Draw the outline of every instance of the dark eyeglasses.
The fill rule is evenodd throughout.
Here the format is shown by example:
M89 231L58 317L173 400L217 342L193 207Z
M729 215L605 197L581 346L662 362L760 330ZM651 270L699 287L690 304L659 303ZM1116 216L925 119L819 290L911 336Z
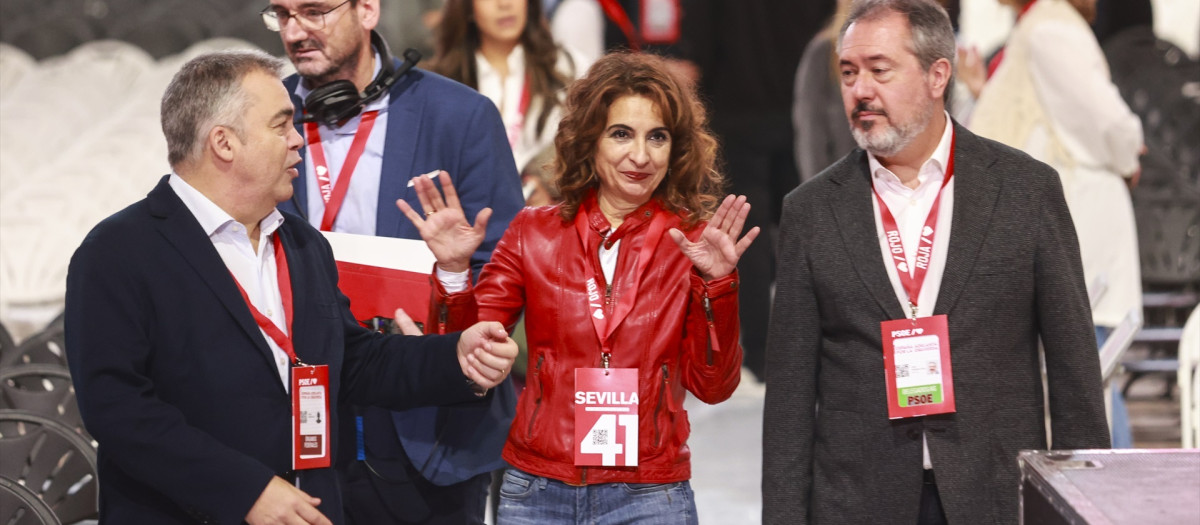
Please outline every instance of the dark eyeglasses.
M275 32L280 32L290 19L295 19L306 31L316 31L325 28L325 16L352 1L347 0L327 10L323 10L318 7L306 7L297 12L293 12L279 6L269 5L260 12L261 17L266 28Z

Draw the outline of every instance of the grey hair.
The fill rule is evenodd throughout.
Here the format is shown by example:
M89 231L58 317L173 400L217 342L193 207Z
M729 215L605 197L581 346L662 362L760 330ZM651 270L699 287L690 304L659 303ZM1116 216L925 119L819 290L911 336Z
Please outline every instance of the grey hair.
M941 5L932 0L855 0L851 6L849 15L840 29L838 37L838 48L840 52L843 39L850 25L860 21L868 21L880 19L892 13L897 13L905 17L909 24L911 36L910 51L917 57L923 71L927 72L936 61L943 58L949 61L951 68L951 74L945 90L945 97L948 101L954 82L954 71L957 55L957 45L951 22L947 13Z
M255 71L281 77L284 66L282 60L257 50L237 50L210 53L199 56L185 63L172 79L163 96L160 110L161 124L168 148L168 160L172 167L199 155L209 130L218 125L228 126L241 139L241 116L248 109L249 99L241 88L242 78Z

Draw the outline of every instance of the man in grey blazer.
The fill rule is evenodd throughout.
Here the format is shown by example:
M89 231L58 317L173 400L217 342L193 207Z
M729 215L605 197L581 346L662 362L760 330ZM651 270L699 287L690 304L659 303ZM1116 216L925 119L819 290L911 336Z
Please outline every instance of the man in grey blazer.
M866 0L857 2L839 40L843 101L858 148L785 198L781 228L778 283L769 332L764 428L763 523L1017 523L1018 507L1017 452L1023 449L1108 448L1099 365L1076 237L1058 178L1051 168L1012 148L976 136L948 118L943 96L952 79L955 41L946 12L930 0ZM950 376L955 402L953 412L889 420L889 398L881 322L911 318L922 322L943 315L947 326ZM1046 430L1038 339L1044 344L1051 429Z

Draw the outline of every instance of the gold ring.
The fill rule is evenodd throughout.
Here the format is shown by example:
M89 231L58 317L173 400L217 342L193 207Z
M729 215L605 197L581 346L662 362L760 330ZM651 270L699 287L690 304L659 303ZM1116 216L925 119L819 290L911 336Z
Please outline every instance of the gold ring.
M426 212L426 216L429 217L436 213L436 210L432 210L434 211L428 211Z

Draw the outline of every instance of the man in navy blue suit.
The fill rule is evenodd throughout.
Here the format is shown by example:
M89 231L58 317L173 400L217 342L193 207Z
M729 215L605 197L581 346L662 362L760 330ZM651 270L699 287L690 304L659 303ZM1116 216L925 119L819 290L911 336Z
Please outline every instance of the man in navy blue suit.
M169 85L162 101L162 122L172 170L145 198L105 220L89 233L72 258L67 282L66 337L69 362L84 423L99 444L100 523L343 523L339 478L328 462L337 460L338 401L400 409L437 403L475 402L506 378L517 349L498 323L478 324L459 334L417 337L387 336L362 328L350 314L348 300L337 288L337 269L328 242L300 217L278 211L275 205L290 198L302 141L292 125L294 109L279 78L283 62L259 52L227 52L201 56L185 64ZM302 374L315 367L327 369L325 425L321 465L304 465L298 438L312 433L305 426L304 395L313 391Z
M279 32L286 52L298 73L284 80L297 109L313 121L297 126L306 140L293 200L280 208L297 212L320 230L420 240L419 233L395 205L400 198L419 210L419 201L409 182L416 176L435 172L452 178L467 217L475 217L486 208L492 209L484 240L471 261L476 276L514 216L524 206L519 177L501 118L491 101L470 88L429 72L413 69L399 75L401 61L391 58L385 42L373 31L380 19L379 0L271 0L262 17L268 29ZM489 406L427 408L393 412L375 408L359 409L358 425L345 430L358 439L344 439L343 446L359 445L345 456L347 518L357 523L482 523L490 472L505 466L500 456L516 403L510 383L499 386ZM350 112L336 111L345 104Z

